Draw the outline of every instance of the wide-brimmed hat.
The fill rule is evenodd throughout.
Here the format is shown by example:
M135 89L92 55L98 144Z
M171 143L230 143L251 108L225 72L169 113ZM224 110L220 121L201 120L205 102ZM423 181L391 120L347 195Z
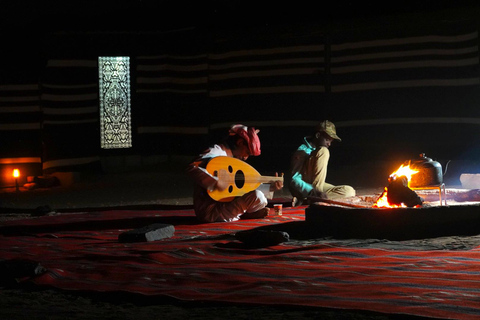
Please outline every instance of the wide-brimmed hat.
M336 130L335 126L332 122L328 120L325 120L316 126L316 132L324 132L332 138L336 140L341 141L341 138L336 134Z

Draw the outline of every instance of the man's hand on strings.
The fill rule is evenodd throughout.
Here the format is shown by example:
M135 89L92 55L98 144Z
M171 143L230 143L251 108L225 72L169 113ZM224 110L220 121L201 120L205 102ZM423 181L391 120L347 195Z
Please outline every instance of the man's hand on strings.
M282 189L283 187L283 180L278 180L280 181L276 181L273 183L271 183L270 187L270 191L277 191ZM278 173L275 173L275 176L278 177ZM283 174L282 172L282 176L283 178Z
M229 176L226 170L219 170L217 180L215 187L218 191L222 191L226 189L229 185Z

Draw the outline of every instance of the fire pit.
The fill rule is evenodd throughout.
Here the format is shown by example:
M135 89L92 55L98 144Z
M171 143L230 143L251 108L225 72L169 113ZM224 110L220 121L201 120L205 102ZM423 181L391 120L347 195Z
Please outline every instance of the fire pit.
M452 235L468 235L480 233L477 226L480 222L480 190L449 189L450 205L447 206L447 191L443 182L442 168L440 164L421 154L418 160L405 162L400 168L391 174L388 179L389 184L385 189L382 194L346 199L341 202L319 199L314 199L305 212L305 219L309 228L318 236L355 237L365 237L393 239L397 240ZM435 198L435 190L438 190L439 197Z
M480 222L480 202L467 205L443 206L425 206L417 208L404 207L392 208L352 207L333 205L328 203L316 202L305 209L305 219L309 234L313 234L317 237L331 236L341 238L371 238L395 240L418 239L443 236L462 235L475 235L480 233L478 226Z

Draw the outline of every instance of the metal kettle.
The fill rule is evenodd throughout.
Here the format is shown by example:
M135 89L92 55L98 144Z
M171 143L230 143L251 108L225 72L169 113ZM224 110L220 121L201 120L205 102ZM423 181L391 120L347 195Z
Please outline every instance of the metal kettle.
M430 187L439 186L443 184L443 179L442 166L439 162L435 161L430 158L426 157L424 153L420 154L418 159L410 160L405 163L409 164L411 169L418 171L418 173L412 175L411 180L409 186L412 188Z

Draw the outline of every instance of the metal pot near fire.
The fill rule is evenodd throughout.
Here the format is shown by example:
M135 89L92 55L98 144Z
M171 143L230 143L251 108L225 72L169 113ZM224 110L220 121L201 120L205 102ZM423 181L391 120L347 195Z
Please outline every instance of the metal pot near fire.
M412 175L409 185L411 188L415 188L430 187L439 186L443 184L443 179L442 166L439 162L435 161L428 157L426 157L424 153L419 155L419 158L411 160L406 161L404 165L409 165L412 170L419 171Z

